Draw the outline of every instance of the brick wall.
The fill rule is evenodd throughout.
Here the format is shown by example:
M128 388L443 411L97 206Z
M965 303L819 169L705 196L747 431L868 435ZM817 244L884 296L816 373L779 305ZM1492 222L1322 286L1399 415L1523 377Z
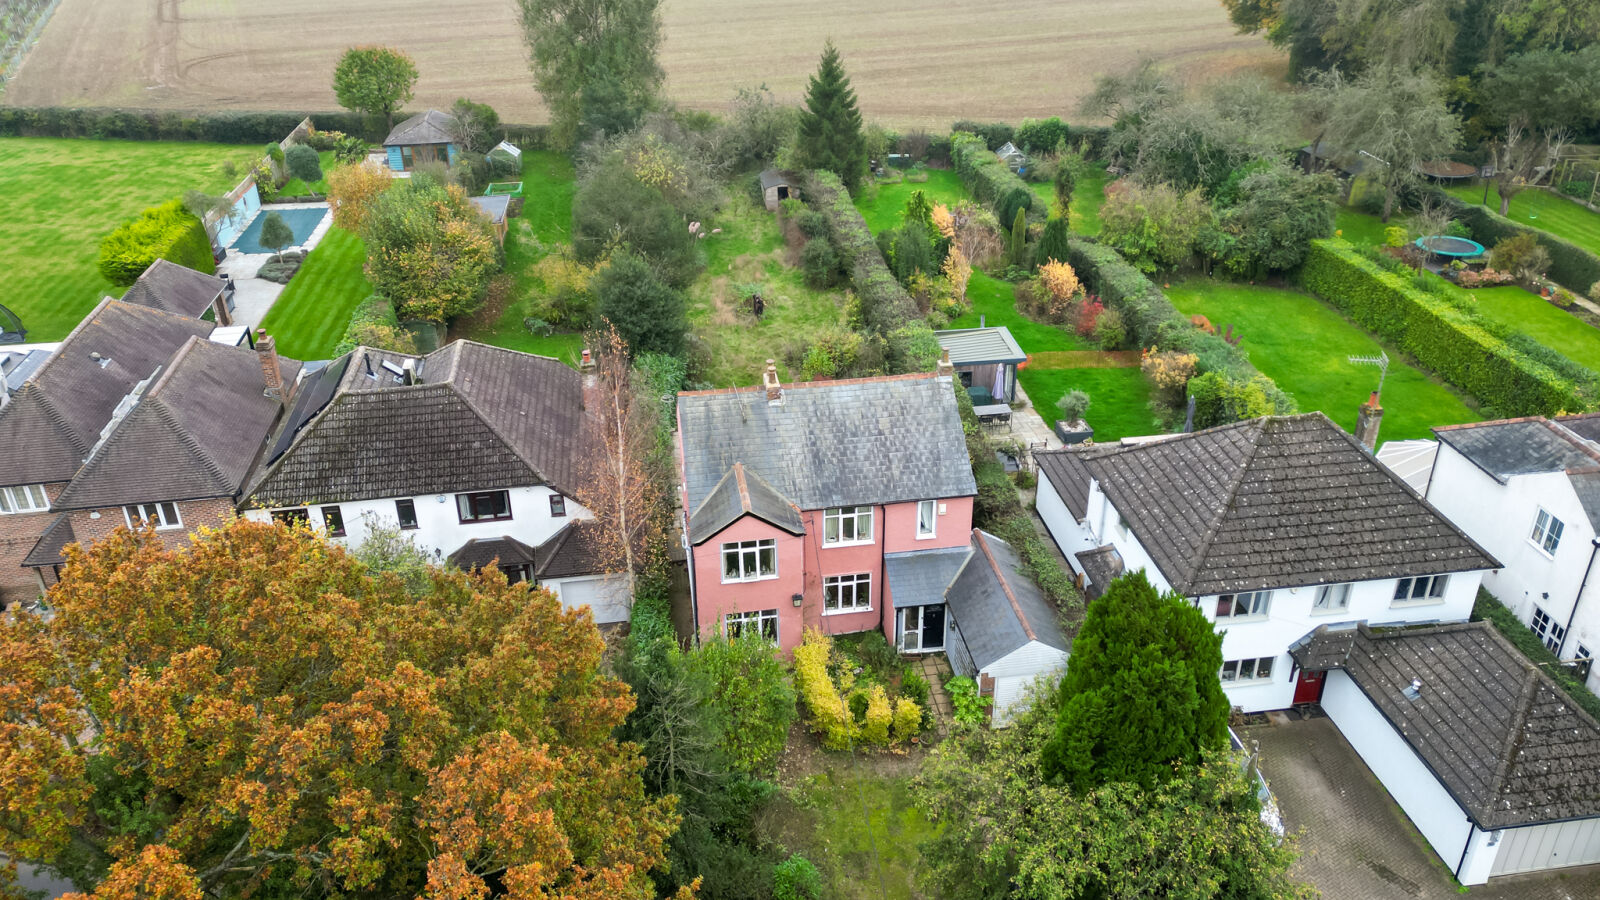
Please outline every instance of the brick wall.
M156 533L167 547L176 547L186 543L190 532L198 527L219 525L235 514L235 507L231 500L226 498L209 499L177 502L182 529L159 530ZM74 532L80 543L90 544L108 536L118 528L126 527L127 520L120 506L100 509L74 511L72 521Z
M56 512L42 512L7 515L0 515L0 608L37 597L39 593L38 582L32 570L22 567L21 563L56 517ZM65 487L66 482L45 485L47 495L52 503Z

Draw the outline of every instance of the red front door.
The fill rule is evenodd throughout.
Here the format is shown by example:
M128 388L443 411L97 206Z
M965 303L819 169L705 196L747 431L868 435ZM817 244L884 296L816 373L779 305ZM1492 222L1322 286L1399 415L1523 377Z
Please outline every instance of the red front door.
M1299 674L1294 693L1293 700L1294 705L1320 702L1324 686L1325 672L1318 671L1314 672L1302 670Z

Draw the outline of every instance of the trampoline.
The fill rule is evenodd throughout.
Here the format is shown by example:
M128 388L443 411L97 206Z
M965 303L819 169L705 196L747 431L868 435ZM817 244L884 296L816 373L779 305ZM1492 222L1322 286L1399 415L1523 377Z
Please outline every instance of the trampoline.
M266 216L272 212L277 212L293 232L294 241L291 247L302 246L330 210L326 207L291 209L276 209L264 206L261 211L231 245L232 249L245 254L271 253L275 251L259 245L259 238Z
M1467 258L1481 256L1486 249L1478 242L1465 238L1443 235L1418 237L1414 243L1418 247L1434 255L1451 258Z

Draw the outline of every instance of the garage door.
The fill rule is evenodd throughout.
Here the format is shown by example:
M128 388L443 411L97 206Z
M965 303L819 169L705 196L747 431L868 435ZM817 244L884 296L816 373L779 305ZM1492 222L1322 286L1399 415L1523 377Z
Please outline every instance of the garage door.
M1596 863L1600 863L1600 819L1591 818L1572 822L1510 829L1503 832L1491 875L1501 875Z
M1022 712L1022 708L1018 706L1024 699L1028 680L1020 676L996 678L994 689L992 722L997 725L1009 722L1013 716Z
M612 579L598 579L562 582L560 589L562 604L569 609L585 605L590 606L595 623L603 624L626 621L629 617L625 583L622 578Z

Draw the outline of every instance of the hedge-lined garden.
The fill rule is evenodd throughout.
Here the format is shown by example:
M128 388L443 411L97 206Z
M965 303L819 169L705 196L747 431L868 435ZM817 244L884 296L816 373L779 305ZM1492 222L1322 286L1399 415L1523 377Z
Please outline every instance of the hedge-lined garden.
M1447 297L1420 289L1359 253L1348 243L1338 238L1314 241L1300 276L1301 284L1370 332L1393 343L1448 382L1477 398L1495 414L1508 416L1543 415L1591 408L1594 399L1578 384L1530 354L1537 345L1529 341L1515 347L1502 328L1473 311L1452 305ZM1594 379L1594 375L1565 360L1565 365ZM1546 350L1559 366L1565 358Z
M984 138L967 132L957 132L951 136L951 158L954 168L975 198L990 205L1003 228L1010 226L1018 210L1030 210L1035 197L1028 185L990 150Z
M1484 207L1461 199L1443 191L1436 191L1434 195L1470 230L1473 239L1484 246L1491 248L1504 239L1523 234L1532 234L1549 253L1550 265L1546 274L1551 280L1579 294L1587 294L1600 279L1600 256L1584 248L1544 230L1507 219Z

